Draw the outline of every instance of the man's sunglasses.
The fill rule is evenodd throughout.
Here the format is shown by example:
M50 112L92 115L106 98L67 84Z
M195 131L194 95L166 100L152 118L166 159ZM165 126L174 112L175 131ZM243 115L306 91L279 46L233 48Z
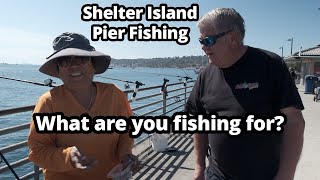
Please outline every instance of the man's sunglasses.
M91 59L91 57L72 56L66 56L64 57L59 57L56 61L59 67L62 68L69 68L71 66L72 62L73 61L74 61L78 64L83 66L89 64L89 63Z
M216 42L218 38L222 37L228 33L232 31L233 30L228 30L230 31L227 31L220 33L216 35L211 36L207 36L204 38L203 39L199 38L199 41L202 46L202 44L204 45L208 47L209 47L213 46Z

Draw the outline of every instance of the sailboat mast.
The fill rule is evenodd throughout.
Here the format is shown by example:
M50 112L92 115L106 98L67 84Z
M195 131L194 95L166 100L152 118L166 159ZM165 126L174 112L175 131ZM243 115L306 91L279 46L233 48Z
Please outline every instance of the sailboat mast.
M201 50L201 67L203 67L203 50Z

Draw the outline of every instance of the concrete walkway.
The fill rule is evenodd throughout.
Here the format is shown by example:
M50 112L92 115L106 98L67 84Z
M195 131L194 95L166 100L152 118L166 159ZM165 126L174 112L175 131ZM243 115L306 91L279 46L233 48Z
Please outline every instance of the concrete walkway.
M314 95L310 94L303 94L303 88L299 85L299 91L305 107L305 110L303 110L303 113L306 124L305 129L304 141L304 145L302 155L296 171L295 180L320 180L320 101L314 103L313 99Z
M137 150L144 161L146 165L142 170L133 177L133 179L159 179L187 180L192 179L194 168L194 157L192 135L190 134L178 134L170 136L169 146L177 148L177 151L173 152L164 152L166 153L152 151L150 147L150 143L147 139L143 144L139 145L141 149ZM299 91L305 107L303 113L306 123L305 134L305 138L302 156L298 165L296 173L295 180L320 180L320 107L320 102L314 102L313 99L314 95L309 94L305 94L302 87L299 86Z

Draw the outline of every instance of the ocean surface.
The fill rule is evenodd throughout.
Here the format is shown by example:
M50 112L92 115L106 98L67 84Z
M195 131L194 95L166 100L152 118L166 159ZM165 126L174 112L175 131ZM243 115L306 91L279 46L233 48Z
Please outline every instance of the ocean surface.
M98 76L126 81L138 81L143 83L146 85L141 87L141 88L159 85L163 84L164 77L170 81L167 83L175 83L180 81L181 77L188 76L195 80L197 76L193 70L166 68L134 68L136 69L129 68L115 67L114 69L108 69L105 73L94 76L94 81L104 82L116 84L120 89L125 90L124 86L124 82L102 78ZM10 80L2 79L0 77L0 110L33 105L35 104L40 96L51 89L50 87L42 86ZM0 76L43 83L45 79L50 78L58 85L62 84L61 80L43 74L38 71L39 67L38 65L26 65L4 64L0 64ZM31 111L14 115L4 116L0 117L0 129L12 126L30 122L31 118ZM28 134L28 130L24 130L16 133L2 136L0 136L0 148L26 140ZM26 157L28 153L28 148L26 147L4 154L6 159L11 163ZM31 163L14 169L19 176L23 176L28 172L32 171L33 167ZM151 101L160 100L160 96L147 100L149 101L136 101L130 104L132 108L145 104ZM0 179L14 179L14 177L9 170L7 172L0 174ZM134 112L138 115L149 110L145 109L140 111ZM159 92L161 89L157 89L153 92L147 92L150 94ZM130 83L130 89L134 89L135 85ZM5 163L0 161L0 167L5 166ZM156 112L151 115L157 115L162 112ZM137 97L142 94L142 92L138 92Z

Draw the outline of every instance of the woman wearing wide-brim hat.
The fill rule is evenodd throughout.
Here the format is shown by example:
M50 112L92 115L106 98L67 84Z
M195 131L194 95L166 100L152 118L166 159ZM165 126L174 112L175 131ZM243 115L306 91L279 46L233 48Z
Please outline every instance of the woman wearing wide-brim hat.
M94 74L101 74L107 70L111 60L110 56L97 51L90 44L89 40L81 34L73 33L65 33L55 38L53 43L54 53L48 57L46 62L39 69L42 73L59 78L63 81L63 85L54 88L40 97L37 103L33 113L51 113L62 112L64 116L69 117L75 116L79 117L83 114L87 114L89 117L104 116L122 116L129 117L132 113L129 103L125 94L113 84L109 84L97 82L93 82L93 78ZM131 157L131 151L133 144L133 139L129 137L128 133L123 134L113 133L70 133L71 131L67 133L38 133L33 119L32 118L28 140L28 145L30 149L29 160L42 167L45 179L56 179L60 180L67 179L106 179L107 174L112 168L123 160Z

